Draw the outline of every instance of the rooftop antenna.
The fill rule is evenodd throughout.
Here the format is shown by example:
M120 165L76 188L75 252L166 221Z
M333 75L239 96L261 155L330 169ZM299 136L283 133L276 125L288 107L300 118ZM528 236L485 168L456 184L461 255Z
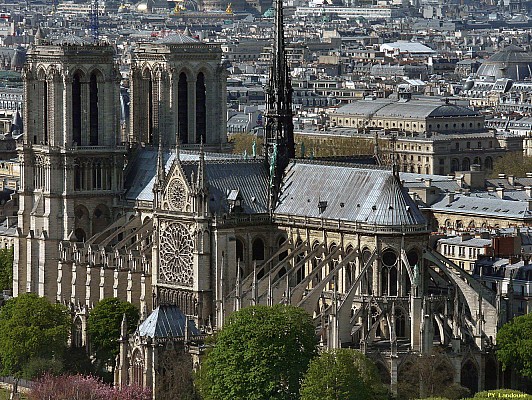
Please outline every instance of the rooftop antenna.
M99 41L99 22L98 18L99 6L98 0L92 0L91 2L90 17L90 27L91 35L93 39L94 43Z

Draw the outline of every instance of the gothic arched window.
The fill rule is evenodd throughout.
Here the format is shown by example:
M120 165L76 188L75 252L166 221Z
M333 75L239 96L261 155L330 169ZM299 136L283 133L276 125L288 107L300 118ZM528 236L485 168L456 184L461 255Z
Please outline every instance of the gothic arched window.
M197 76L196 85L196 142L199 144L202 138L204 143L206 140L206 92L205 79L204 74L200 72Z
M187 77L185 73L181 73L179 76L178 87L178 130L179 138L182 144L188 144L188 84Z
M258 260L264 260L265 250L265 248L263 240L259 238L257 238L253 241L252 248L252 259L253 261Z
M132 369L132 384L141 387L143 387L144 364L142 355L140 351L136 350L133 356Z
M72 139L77 145L81 145L82 118L81 91L81 76L79 72L77 72L73 75L72 86L72 130L73 134Z
M98 85L96 73L93 72L90 77L89 92L89 115L90 119L89 122L90 130L89 143L92 147L98 145L98 125L99 121L98 116Z

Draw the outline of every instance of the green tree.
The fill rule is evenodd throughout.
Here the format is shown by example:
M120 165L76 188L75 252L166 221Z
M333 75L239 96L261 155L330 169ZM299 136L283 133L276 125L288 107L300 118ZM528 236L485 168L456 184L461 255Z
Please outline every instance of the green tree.
M67 346L67 341L71 323L67 308L59 304L52 304L46 298L40 297L35 294L27 293L8 300L0 310L0 349L1 371L4 375L12 375L18 378L23 377L34 378L23 373L25 366L29 364L31 360L38 360L42 366L43 360L60 360Z
M532 377L532 312L525 315L513 318L512 320L501 327L497 334L497 356L499 361L502 365L503 371L510 367L514 368L517 373L525 377Z
M316 355L316 338L311 316L301 309L293 306L277 305L272 307L256 306L245 308L231 315L221 331L217 334L214 347L208 354L196 378L196 384L205 400L252 400L275 399L290 400L299 398L300 383L311 359Z
M243 154L245 151L249 157L252 158L253 148L253 142L255 142L255 147L256 155L258 156L262 153L263 139L262 137L258 137L252 134L246 133L239 133L230 135L229 141L233 147L233 154Z
M87 331L90 337L92 348L99 363L104 365L108 365L114 368L115 357L119 354L119 342L118 342L123 315L125 314L128 327L128 333L132 333L136 328L139 318L139 311L135 306L128 302L115 298L108 298L97 303L93 310L90 312L87 325Z
M369 400L388 399L387 391L382 384L374 363L357 350L349 349L336 349L322 353L311 361L309 368L304 377L301 388L301 400Z
M12 289L13 285L13 248L4 248L0 250L0 290L5 289Z
M509 152L501 158L495 160L491 177L493 178L497 178L499 174L513 175L517 177L525 177L527 172L532 172L532 157L528 157L524 156L522 152Z
M453 367L442 348L435 347L431 355L413 356L404 363L400 368L398 372L398 399L410 399L440 397L451 399L461 399L469 394L469 390L466 388L454 383L454 371Z

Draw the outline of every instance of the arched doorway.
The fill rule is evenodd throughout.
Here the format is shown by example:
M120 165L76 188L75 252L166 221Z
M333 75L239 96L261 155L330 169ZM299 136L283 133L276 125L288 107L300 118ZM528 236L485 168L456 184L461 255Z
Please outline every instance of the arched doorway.
M473 395L475 393L478 391L478 371L476 366L470 359L462 366L461 373L461 385L469 389Z
M496 361L492 358L488 358L485 363L485 385L484 389L487 390L497 389L498 383L498 379L497 375L498 367Z

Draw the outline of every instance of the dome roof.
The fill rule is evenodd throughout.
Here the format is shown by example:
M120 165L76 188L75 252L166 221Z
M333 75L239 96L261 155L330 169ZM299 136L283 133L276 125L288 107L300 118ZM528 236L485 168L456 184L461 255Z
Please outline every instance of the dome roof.
M472 109L458 105L449 103L446 103L435 108L429 115L429 117L450 117L471 116L479 116L478 112Z
M532 77L532 54L519 47L512 45L506 47L483 62L478 71L478 76L490 77L496 79L507 78L516 81L524 80Z

